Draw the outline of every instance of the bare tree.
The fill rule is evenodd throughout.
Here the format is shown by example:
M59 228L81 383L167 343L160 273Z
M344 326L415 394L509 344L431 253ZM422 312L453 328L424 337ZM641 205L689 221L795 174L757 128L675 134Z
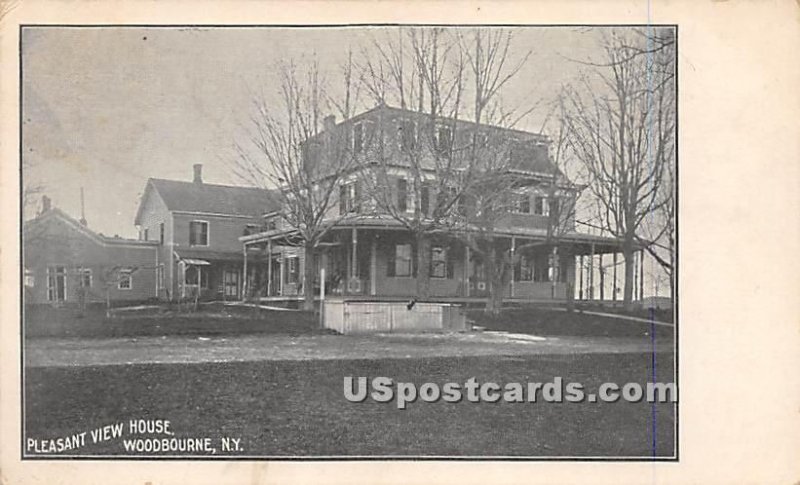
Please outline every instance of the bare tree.
M501 310L504 296L521 257L537 249L545 248L554 264L558 259L572 257L562 243L563 236L574 229L576 202L583 187L572 183L565 177L570 159L567 155L566 126L563 117L559 117L555 140L548 140L550 151L545 151L542 145L531 147L502 141L474 147L475 157L478 162L466 194L469 201L465 220L466 230L460 233L467 245L479 255L484 264L488 280L489 297L486 306L486 312L496 314ZM525 243L512 246L506 236L499 235L499 230L507 227L510 213L530 211L530 193L528 189L534 186L544 206L539 212L547 216L544 225L545 233L542 238L528 239ZM528 164L537 158L543 169L532 172ZM558 274L552 274L552 284L556 285ZM571 291L567 288L568 297Z
M235 170L240 178L267 189L281 219L291 228L297 231L297 244L303 247L305 260L304 271L304 310L314 310L313 284L315 280L314 261L319 244L328 232L345 217L334 214L335 195L342 179L355 168L350 147L345 138L336 131L331 122L323 131L325 102L332 102L325 81L321 76L318 63L314 61L302 67L292 62L280 63L276 68L279 78L277 97L279 102L273 103L263 95L253 99L253 112L250 118L249 143L236 145L237 155ZM350 108L352 83L351 70L345 65L345 96L341 106L346 114Z
M602 42L604 61L588 63L593 69L594 78L584 77L580 91L573 87L567 95L570 112L568 129L570 146L576 157L582 162L590 176L589 190L597 206L598 218L606 231L621 239L625 266L624 301L629 308L633 301L634 252L642 241L641 230L646 219L671 202L661 189L670 166L674 165L675 116L674 61L674 31L668 28L651 29L633 31L616 29L603 33Z
M462 150L459 119L463 101L466 62L456 39L448 35L444 29L400 29L398 36L375 41L362 66L360 79L376 103L381 104L396 101L402 108L413 109L413 114L399 120L397 126L380 125L377 138L379 149L374 153L371 175L365 179L369 198L374 201L375 210L392 218L412 234L418 299L429 297L431 244L434 236L455 223L454 209L461 199L465 169L460 163ZM402 178L403 188L399 188L395 171L399 166L406 170L409 178Z

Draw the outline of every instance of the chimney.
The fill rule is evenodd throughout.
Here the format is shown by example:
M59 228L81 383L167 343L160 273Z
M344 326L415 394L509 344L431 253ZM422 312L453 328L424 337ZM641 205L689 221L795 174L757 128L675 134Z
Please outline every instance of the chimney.
M201 184L203 183L202 178L202 164L194 164L193 167L194 171L194 175L193 182L197 184Z
M334 115L327 115L323 120L323 127L325 132L332 132L335 126L336 122L336 116Z
M85 217L84 191L84 187L81 187L80 190L81 213L80 223L84 226L87 226L87 221Z
M44 195L42 197L42 206L40 214L42 214L50 210L51 208L51 200L48 196Z

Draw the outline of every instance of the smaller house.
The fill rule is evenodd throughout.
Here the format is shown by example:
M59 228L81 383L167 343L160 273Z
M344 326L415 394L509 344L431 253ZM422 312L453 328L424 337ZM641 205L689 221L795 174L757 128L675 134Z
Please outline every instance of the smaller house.
M141 240L156 244L160 262L164 267L165 284L159 291L159 298L171 300L197 297L208 299L235 300L241 298L243 289L243 250L238 238L265 230L262 214L270 211L273 204L268 191L260 188L212 184L202 181L202 164L194 164L193 181L184 181L150 178L145 187L134 222L138 228Z
M163 274L160 269L156 243L101 235L91 230L84 219L76 220L61 210L52 206L49 198L45 196L38 216L24 223L23 236L23 247L25 304L56 304L85 302L124 301L143 301L157 297L159 285L163 285Z

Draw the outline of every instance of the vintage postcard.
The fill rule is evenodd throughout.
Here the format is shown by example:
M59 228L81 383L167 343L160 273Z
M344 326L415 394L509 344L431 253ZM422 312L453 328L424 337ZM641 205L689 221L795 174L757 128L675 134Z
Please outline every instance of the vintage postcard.
M639 12L589 17L541 1L552 14L539 19L531 5L464 5L464 19L442 17L444 3L428 3L419 16L393 16L375 3L344 3L341 8L375 8L373 17L292 9L270 20L279 3L214 6L201 18L165 10L161 18L120 2L129 15L61 11L67 4L41 2L42 10L8 3L3 22L3 88L5 140L2 168L4 200L11 201L3 229L3 479L31 484L35 474L79 466L85 484L124 465L133 483L172 483L180 475L194 483L282 483L286 480L385 483L428 482L432 473L453 484L487 480L500 465L505 483L570 482L611 471L622 482L732 481L786 483L798 479L798 384L795 372L780 405L728 397L747 379L761 389L798 363L797 313L790 313L797 272L768 269L779 289L765 293L756 260L772 244L738 223L763 224L746 202L769 181L774 213L797 220L797 142L793 137L769 151L785 153L784 178L747 179L754 158L713 148L733 143L750 115L770 118L781 126L770 134L777 143L797 118L798 67L764 61L740 70L729 52L743 40L718 40L731 25L696 25L719 12L741 24L773 21L787 7L742 4L693 9L657 2L631 2ZM798 23L774 26L775 55L798 43ZM755 466L766 451L778 461L773 469ZM710 126L732 101L742 109ZM700 383L729 359L737 366ZM749 78L710 78L711 68ZM796 223L779 244L798 243ZM748 102L737 95L747 86L759 89ZM773 442L753 450L748 435ZM747 66L757 48L738 54ZM715 463L743 453L740 463ZM782 92L786 103L769 104Z

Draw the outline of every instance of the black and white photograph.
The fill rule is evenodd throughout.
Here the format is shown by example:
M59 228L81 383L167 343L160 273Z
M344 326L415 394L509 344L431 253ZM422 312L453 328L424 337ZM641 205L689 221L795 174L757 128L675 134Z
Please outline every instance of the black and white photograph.
M679 456L677 336L678 26L669 24L571 25L374 25L305 26L23 25L20 29L22 459L359 459L676 461Z

